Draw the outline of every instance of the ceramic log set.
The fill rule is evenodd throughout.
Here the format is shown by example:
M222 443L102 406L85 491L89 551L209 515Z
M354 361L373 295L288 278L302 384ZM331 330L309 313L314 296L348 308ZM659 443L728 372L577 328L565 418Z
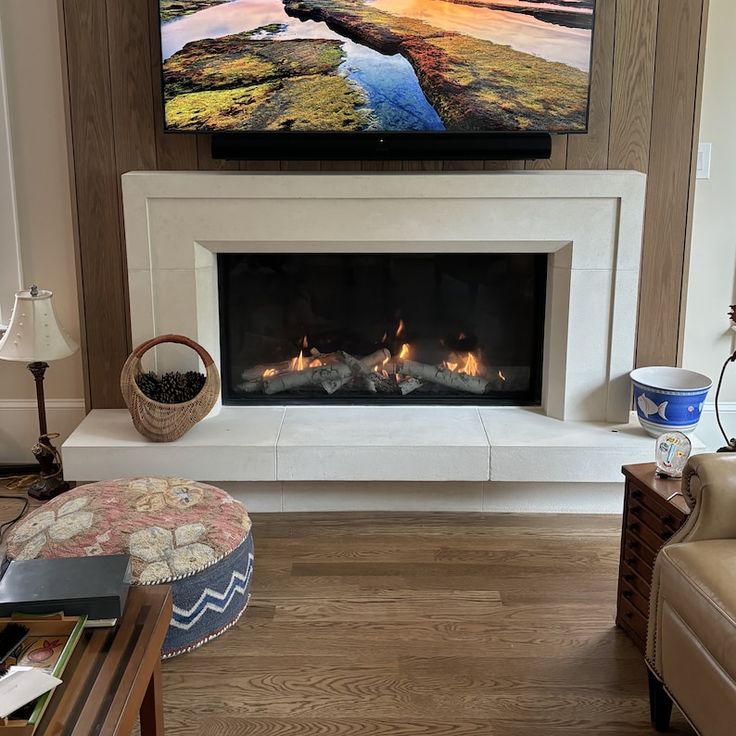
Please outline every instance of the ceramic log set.
M648 434L657 437L667 431L693 432L700 419L706 397L712 385L711 379L702 374L676 367L655 366L636 369L630 373L634 392L634 401L640 424Z

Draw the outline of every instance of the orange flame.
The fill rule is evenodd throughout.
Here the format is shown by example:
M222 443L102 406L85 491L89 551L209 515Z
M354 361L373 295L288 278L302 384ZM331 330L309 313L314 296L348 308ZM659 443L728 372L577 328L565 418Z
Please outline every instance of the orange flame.
M469 375L474 376L478 375L479 369L478 361L477 360L473 353L468 353L465 364L460 370L465 373Z
M303 351L300 351L298 357L293 358L290 362L290 371L300 371L304 370L305 364L304 358Z
M262 378L266 379L274 376L278 373L277 369L273 368L269 368L263 371Z
M403 343L398 358L404 360L410 358L410 348L409 344ZM384 361L384 363L386 362L388 361Z
M400 319L396 330L395 337L399 337L404 333L405 327L403 319Z
M462 356L453 353L450 360L445 361L444 367L453 372L464 373L471 376L477 376L480 372L479 362L476 356L472 353L467 353Z
M501 381L505 382L507 380L505 376L501 370L499 370L498 373L498 377L499 377Z
M302 349L306 349L308 346L308 340L306 335L302 338L301 345Z

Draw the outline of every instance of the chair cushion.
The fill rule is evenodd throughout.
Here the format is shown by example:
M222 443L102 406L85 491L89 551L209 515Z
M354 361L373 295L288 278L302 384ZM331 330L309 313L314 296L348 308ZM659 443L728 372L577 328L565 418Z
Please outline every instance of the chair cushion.
M8 538L6 557L12 560L90 556L126 553L132 557L133 583L148 585L171 583L174 612L163 654L169 656L191 649L218 635L236 622L247 606L253 562L253 549L250 520L244 507L225 492L213 486L180 478L134 478L99 482L81 486L60 496L34 511L13 528Z
M661 577L661 596L669 605L720 665L732 678L736 678L736 567L736 540L710 540L677 544L665 547L660 553Z

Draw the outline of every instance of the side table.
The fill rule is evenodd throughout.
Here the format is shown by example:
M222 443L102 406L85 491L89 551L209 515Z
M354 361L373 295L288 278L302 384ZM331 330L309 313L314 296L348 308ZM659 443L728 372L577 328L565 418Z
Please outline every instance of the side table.
M680 494L682 481L678 479L666 479L656 476L656 463L626 465L621 469L626 479L618 589L616 624L628 635L640 651L645 652L649 612L649 602L654 563L658 551L687 520L690 510Z

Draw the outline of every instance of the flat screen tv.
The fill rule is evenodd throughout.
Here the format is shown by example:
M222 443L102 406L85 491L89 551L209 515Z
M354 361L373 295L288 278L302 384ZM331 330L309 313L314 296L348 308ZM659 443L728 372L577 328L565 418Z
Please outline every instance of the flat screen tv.
M543 133L582 133L587 131L591 53L596 0L159 0L165 127L166 131L256 134L323 134L379 135L431 133L436 134Z

